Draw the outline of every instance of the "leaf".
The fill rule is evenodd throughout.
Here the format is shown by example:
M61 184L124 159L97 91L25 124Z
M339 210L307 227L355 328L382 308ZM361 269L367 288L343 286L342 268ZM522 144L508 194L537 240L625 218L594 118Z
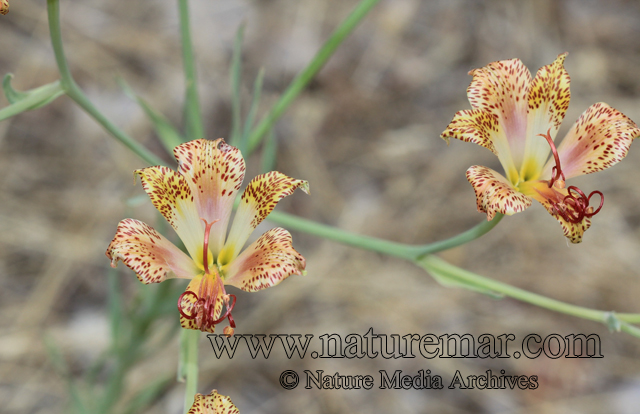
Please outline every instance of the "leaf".
M2 84L4 93L10 105L0 110L0 121L23 112L39 108L48 104L65 93L59 80L24 92L15 90L10 83L14 75L9 73L4 76Z
M456 277L454 274L438 267L432 266L430 261L425 260L417 260L416 263L417 264L424 269L441 285L448 288L461 288L484 294L496 299L502 299L504 295L482 286L480 286Z
M142 98L136 95L134 91L129 86L122 78L118 77L117 80L127 96L134 100L138 103L152 123L159 138L166 150L171 154L175 147L187 141L178 132L167 118L159 112L154 109Z

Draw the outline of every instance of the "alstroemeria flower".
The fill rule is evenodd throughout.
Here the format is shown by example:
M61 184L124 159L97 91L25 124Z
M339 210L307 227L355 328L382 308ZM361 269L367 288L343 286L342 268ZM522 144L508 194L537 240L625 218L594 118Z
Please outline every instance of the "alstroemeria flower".
M291 233L281 228L272 228L241 252L251 233L273 209L279 200L300 188L308 194L308 182L297 180L278 172L272 172L255 177L246 187L227 237L227 230L235 198L244 178L245 163L238 149L228 145L221 139L211 141L199 139L178 146L173 150L179 166L177 172L162 166L151 167L135 171L153 204L174 228L189 254L185 253L145 223L132 219L122 220L106 253L114 268L120 259L132 269L143 283L158 283L170 277L192 279L178 303L181 327L214 333L215 325L228 317L230 326L223 333L231 335L235 326L231 313L236 297L226 293L224 285L231 285L251 293L277 284L292 274L304 274L306 261L292 246Z
M217 393L217 390L213 390L209 395L196 394L194 398L194 402L187 414L239 414L239 411L228 396L223 396Z
M519 59L499 61L468 73L474 77L466 92L473 109L458 112L441 136L448 142L450 138L476 143L490 150L497 155L504 169L506 177L490 168L479 166L471 166L466 174L476 193L478 210L487 214L488 221L498 212L509 215L522 211L529 207L535 198L562 224L564 235L574 243L581 242L583 234L591 224L590 218L600 211L603 202L602 193L598 191L591 192L588 196L575 186L564 187L566 179L603 170L625 158L631 143L640 133L636 124L620 112L603 103L594 104L583 113L556 149L554 140L569 104L569 75L563 67L567 53L559 55L552 64L542 67L534 78ZM588 204L594 195L599 195L600 205L596 210ZM550 149L553 155L548 161Z

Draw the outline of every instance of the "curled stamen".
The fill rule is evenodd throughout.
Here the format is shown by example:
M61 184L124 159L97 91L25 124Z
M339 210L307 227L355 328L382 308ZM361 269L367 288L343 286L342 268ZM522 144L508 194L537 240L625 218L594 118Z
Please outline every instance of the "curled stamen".
M186 319L191 320L196 318L197 312L193 312L193 309L199 307L197 306L201 299L199 299L195 292L191 291L186 291L182 294L181 294L178 300L178 309L181 315L182 316ZM190 315L186 314L183 310L182 303L185 295L191 295L196 298L195 302L191 304L190 308L189 310L193 313Z
M566 179L562 170L558 153L554 142L550 135L550 127L546 134L539 134L536 136L541 136L545 138L549 144L555 160L556 165L552 169L552 177L549 181L549 189L557 182L559 188L564 188L564 182Z
M568 189L568 195L564 197L563 201L560 203L551 202L554 211L566 221L575 224L580 223L585 217L590 218L600 212L604 202L604 195L599 191L593 191L588 196L576 186L570 186ZM593 207L590 207L590 200L596 193L601 197L600 206L594 211Z

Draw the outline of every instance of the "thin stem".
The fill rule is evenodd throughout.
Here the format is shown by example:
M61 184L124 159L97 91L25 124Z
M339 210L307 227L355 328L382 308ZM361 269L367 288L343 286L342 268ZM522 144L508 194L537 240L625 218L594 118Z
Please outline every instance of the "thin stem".
M162 165L163 161L121 130L107 119L88 99L76 83L71 74L68 67L63 48L60 26L59 4L59 0L47 0L48 19L52 44L56 60L61 77L61 84L66 94L108 131L112 135L132 151L146 162L152 165Z
M416 263L427 270L446 274L449 277L467 284L481 287L521 301L554 311L574 316L585 319L592 320L608 324L612 316L612 312L596 310L570 304L527 291L489 278L478 275L450 264L443 260L435 256L428 256L418 260ZM640 314L623 314L615 313L615 317L622 322L622 330L628 332L633 330L627 325L625 326L624 322L631 323L640 323Z
M423 256L452 248L469 242L482 236L492 229L502 219L503 215L498 213L492 221L485 221L458 235L438 242L422 245L413 245L389 241L369 236L361 235L277 211L273 211L268 217L268 220L291 229L303 232L345 244L394 256L409 260L416 260Z
M199 98L197 88L196 68L190 30L190 22L189 15L188 0L178 0L181 37L185 78L185 103L184 110L186 121L186 133L188 140L204 138L204 130L200 110Z
M182 345L185 349L184 371L186 374L185 401L184 406L184 412L187 413L192 405L197 391L198 375L198 340L200 331L187 329L182 329Z
M337 48L376 4L380 1L378 0L362 0L346 19L338 26L326 42L303 71L298 74L288 87L280 98L267 114L254 129L249 137L248 150L250 154L259 144L265 135L293 101L319 71L333 54Z

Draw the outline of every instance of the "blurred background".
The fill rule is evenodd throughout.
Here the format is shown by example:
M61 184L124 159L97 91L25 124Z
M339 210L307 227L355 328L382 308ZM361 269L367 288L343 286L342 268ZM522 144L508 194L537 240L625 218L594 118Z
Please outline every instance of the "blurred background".
M311 197L298 192L281 202L277 209L357 232L406 243L427 243L452 236L486 219L476 209L474 194L464 175L469 165L480 164L500 170L497 158L485 148L456 141L448 146L438 137L456 112L470 107L466 97L470 70L498 60L519 57L533 73L566 50L573 98L558 136L562 136L589 105L602 100L640 122L640 3L621 0L451 1L383 0L353 33L277 124L278 171L311 182ZM245 349L218 361L205 337L201 336L199 393L213 389L230 396L242 413L635 413L640 405L640 340L621 333L610 333L604 325L550 312L509 299L496 300L470 291L444 288L411 263L293 232L294 245L307 259L307 277L293 276L274 289L248 294L237 291L236 333L269 334L314 334L314 348L319 335L375 332L390 334L514 334L519 341L528 334L598 334L602 342L602 359L382 359L287 359L277 343L270 358L251 359ZM0 123L0 405L5 413L65 413L69 402L65 381L54 367L46 343L57 349L72 378L82 384L92 364L109 348L108 261L103 255L120 219L130 216L160 228L161 218L144 198L140 185L132 186L132 171L147 165L124 148L65 96L45 107ZM601 310L638 313L640 254L640 149L633 146L626 160L608 171L572 180L583 189L604 191L607 202L580 245L568 245L557 222L537 203L524 213L508 217L483 238L440 255L448 261L483 275L567 302ZM95 104L115 123L171 164L142 110L122 92L115 79L119 75L178 126L182 121L183 82L176 3L168 0L62 0L61 12L66 52L73 75ZM242 21L246 26L243 60L243 106L248 109L253 81L261 67L266 73L260 112L262 116L355 4L355 0L192 0L191 9L206 138L228 137L231 125L229 69L235 33ZM0 19L0 73L15 73L14 86L23 91L58 79L48 35L45 1L12 0L10 13ZM174 381L179 343L170 330L179 322L176 311L154 323L147 357L133 367L126 379L124 402L157 378L169 378L157 399L140 413L181 413L184 385ZM378 387L379 369L415 375L420 368L444 377L444 390L282 390L277 379L285 369L374 376ZM540 377L538 390L450 390L445 388L457 369L465 376L489 370ZM117 276L127 306L144 287L122 263ZM259 172L259 153L247 160L249 179ZM176 298L186 283L173 283ZM265 221L253 237L274 225ZM110 372L109 364L96 383Z

